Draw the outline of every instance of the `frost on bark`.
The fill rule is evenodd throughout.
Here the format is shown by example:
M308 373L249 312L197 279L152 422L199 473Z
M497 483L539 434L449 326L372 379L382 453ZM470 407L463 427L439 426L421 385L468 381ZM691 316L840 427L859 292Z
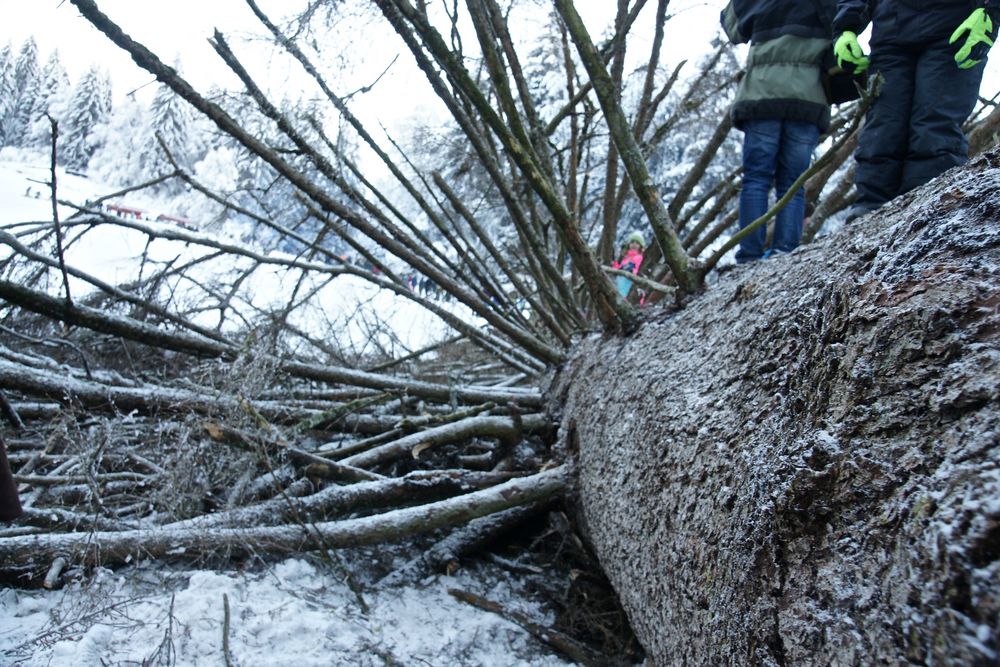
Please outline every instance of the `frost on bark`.
M591 337L580 346L554 383L553 399L562 403L564 440L580 451L578 510L594 547L653 663L792 665L913 664L994 664L1000 652L1000 149L996 149L789 257L734 268L681 313L655 316L628 340Z

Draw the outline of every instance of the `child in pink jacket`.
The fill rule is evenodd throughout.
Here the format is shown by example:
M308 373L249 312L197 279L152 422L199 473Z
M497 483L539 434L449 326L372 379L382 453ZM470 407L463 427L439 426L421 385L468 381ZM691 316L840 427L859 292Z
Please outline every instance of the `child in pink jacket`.
M630 234L626 240L626 246L621 257L612 264L613 268L629 271L633 274L637 274L642 263L645 243L643 235L637 231ZM616 276L616 288L624 299L629 293L633 281L623 276Z

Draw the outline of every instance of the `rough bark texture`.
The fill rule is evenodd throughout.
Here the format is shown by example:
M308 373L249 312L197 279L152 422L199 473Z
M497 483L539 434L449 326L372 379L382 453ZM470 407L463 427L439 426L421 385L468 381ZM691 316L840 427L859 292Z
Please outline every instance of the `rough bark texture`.
M590 539L654 665L714 665L997 664L1000 640L1000 151L993 151L848 226L839 234L784 257L735 268L679 313L652 312L638 334L626 339L586 339L556 379L551 394L561 405L566 443L579 449L579 512Z

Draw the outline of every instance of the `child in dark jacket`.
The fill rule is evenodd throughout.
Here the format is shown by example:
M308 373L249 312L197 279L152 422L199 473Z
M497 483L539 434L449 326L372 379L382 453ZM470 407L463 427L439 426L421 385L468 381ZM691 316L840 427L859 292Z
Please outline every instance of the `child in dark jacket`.
M837 38L834 50L839 65L882 75L883 84L868 113L855 156L858 197L848 219L864 215L892 199L923 184L952 167L964 164L968 158L968 142L961 127L976 105L988 50L995 40L1000 19L1000 0L936 0L932 2L914 2L898 0L838 0L834 27ZM856 36L872 23L871 58L865 56Z

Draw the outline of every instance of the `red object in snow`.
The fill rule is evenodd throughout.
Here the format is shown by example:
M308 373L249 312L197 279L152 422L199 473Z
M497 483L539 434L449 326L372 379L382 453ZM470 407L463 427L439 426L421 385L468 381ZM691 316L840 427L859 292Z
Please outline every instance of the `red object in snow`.
M109 204L105 206L107 211L123 218L143 219L144 215L144 211L140 209L125 206L116 204Z

